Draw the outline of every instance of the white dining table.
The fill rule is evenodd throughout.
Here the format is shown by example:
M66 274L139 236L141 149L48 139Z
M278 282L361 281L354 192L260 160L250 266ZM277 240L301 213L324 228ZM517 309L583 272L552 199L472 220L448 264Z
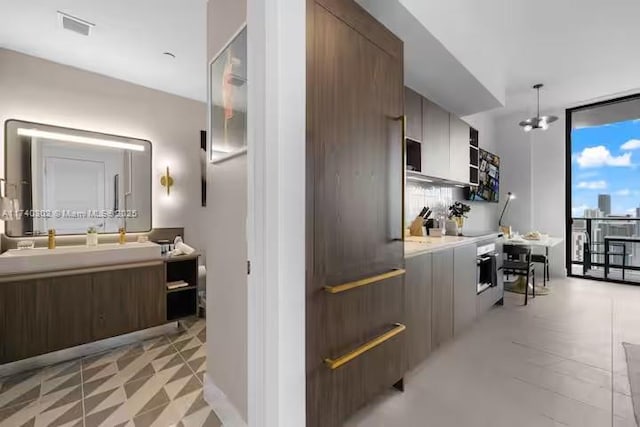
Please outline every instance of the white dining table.
M560 244L564 239L559 237L555 237L543 235L540 239L524 239L523 237L511 238L504 238L504 244L509 245L516 245L527 246L533 248L544 248L546 257L548 263L549 257L549 249ZM546 276L550 276L549 275L546 265L545 270Z
M564 239L560 237L544 236L537 240L531 239L525 239L521 237L517 238L505 238L504 244L513 245L519 245L533 247L540 247L545 248L545 254L548 258L549 254L549 249L563 242Z

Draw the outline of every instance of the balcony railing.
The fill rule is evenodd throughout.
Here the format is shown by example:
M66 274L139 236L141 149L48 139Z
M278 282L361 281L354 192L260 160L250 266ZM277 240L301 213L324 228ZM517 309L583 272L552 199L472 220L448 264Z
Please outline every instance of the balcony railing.
M633 283L640 283L640 218L614 217L604 218L573 218L571 238L571 271L574 275Z

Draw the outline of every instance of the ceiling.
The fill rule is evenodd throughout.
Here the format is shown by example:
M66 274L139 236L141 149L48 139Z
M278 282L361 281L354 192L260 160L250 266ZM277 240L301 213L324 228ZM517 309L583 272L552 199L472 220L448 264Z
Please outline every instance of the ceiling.
M542 110L562 108L640 90L640 56L636 52L640 37L640 26L636 23L640 12L640 0L536 0L534 10L528 0L493 1L483 2L482 11L474 25L493 34L489 41L463 29L472 22L459 16L467 7L454 13L442 10L442 0L421 0L431 5L430 12L442 12L448 23L453 15L460 26L451 25L433 29L444 46L455 56L465 53L467 57L462 61L472 74L479 68L481 58L492 63L496 72L504 74L506 108L496 110L497 115L520 111L531 113L535 110L535 92L529 88L540 81L545 84L542 94ZM0 30L0 46L14 50L200 101L206 101L206 0L0 0L0 16L4 17ZM58 9L96 24L91 37L84 37L60 29L57 14ZM457 45L450 44L456 34L446 35L443 30L458 32ZM473 67L469 66L469 52L481 52L475 57ZM175 53L176 59L165 57L164 51Z
M116 78L147 87L204 102L207 94L206 83L206 0L0 0L0 14L2 21L0 28L0 47L5 48ZM95 24L90 36L86 37L61 29L57 11L61 11ZM175 56L175 60L162 53L171 51Z
M535 93L530 87L539 81L545 84L541 97L542 109L563 108L640 90L640 56L637 51L640 40L640 26L637 21L640 14L640 0L537 0L533 6L530 1L512 0L507 3L505 44L506 62L506 112L523 111L533 112L535 107Z

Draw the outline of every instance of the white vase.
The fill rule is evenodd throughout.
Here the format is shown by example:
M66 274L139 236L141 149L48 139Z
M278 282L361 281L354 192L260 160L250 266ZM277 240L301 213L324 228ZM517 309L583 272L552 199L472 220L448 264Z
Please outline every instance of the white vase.
M457 223L455 220L451 219L447 219L445 223L445 234L448 236L458 236L458 232L459 232Z

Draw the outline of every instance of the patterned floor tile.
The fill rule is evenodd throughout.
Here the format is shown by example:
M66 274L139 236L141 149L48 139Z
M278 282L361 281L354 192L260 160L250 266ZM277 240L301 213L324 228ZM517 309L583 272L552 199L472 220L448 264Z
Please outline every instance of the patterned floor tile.
M37 400L33 400L31 401L0 410L0 427L13 427L22 425L29 422L30 419L34 419L39 414L40 410Z
M183 329L179 332L116 348L83 358L47 367L0 380L0 427L143 427L177 425L185 427L219 427L221 423L203 398L202 384L206 365L206 328L204 320L190 320L182 323Z

